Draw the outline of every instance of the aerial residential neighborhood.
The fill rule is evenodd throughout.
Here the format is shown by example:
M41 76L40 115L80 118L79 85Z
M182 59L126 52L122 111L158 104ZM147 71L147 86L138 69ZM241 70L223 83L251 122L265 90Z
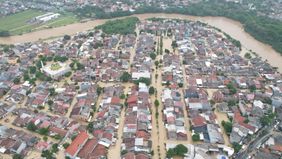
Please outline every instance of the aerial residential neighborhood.
M0 0L0 159L157 159L282 159L282 82L281 31L282 1L218 0L213 1L191 0L162 1L154 0L123 0L119 1L105 0L58 0L14 1Z

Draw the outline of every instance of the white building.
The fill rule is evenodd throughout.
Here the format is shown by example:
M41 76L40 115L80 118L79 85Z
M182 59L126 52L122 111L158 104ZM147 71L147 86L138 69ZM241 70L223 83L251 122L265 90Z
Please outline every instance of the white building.
M44 73L54 79L56 79L71 71L71 69L68 64L64 63L54 63L56 64L51 64L43 67L42 69Z

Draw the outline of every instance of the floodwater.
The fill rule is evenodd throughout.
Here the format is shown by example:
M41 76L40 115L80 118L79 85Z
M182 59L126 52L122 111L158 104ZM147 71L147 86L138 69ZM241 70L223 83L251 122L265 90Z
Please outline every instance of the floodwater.
M278 67L279 72L282 72L282 56L268 45L260 42L255 39L244 31L242 24L236 21L227 18L221 17L208 17L210 16L204 17L192 16L177 14L168 14L159 13L155 14L145 14L131 15L137 17L141 20L154 17L167 18L173 18L190 20L203 22L220 29L233 37L241 42L243 47L247 50L251 50L255 52L265 60L267 60L273 66ZM109 20L101 19L103 20L95 20L89 21L85 23L76 23L56 28L47 29L33 32L15 36L8 37L4 37L0 38L0 44L13 44L27 42L33 42L42 39L48 39L65 35L65 34L72 35L76 33L92 29L96 26L104 23Z

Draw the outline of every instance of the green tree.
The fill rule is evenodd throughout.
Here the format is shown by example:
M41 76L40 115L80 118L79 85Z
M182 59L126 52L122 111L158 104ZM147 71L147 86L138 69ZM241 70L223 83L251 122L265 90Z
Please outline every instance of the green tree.
M236 153L240 151L242 147L241 145L235 142L233 142L232 145L234 149L234 150Z
M127 72L123 72L123 73L120 78L120 81L125 82L129 82L131 79L131 74Z
M192 139L194 142L199 141L200 141L200 135L197 133L193 135L192 138Z
M178 144L174 149L176 153L177 156L181 156L184 157L184 153L185 155L188 151L187 147L182 144Z
M40 128L39 130L38 128L38 133L42 135L48 135L49 131L49 128Z
M224 128L225 131L227 135L230 135L232 131L232 123L227 121L226 123L226 121L222 121L221 123Z
M63 146L65 149L71 144L68 143L64 143Z
M67 41L71 39L71 36L67 35L64 35L63 40Z
M154 101L154 104L157 108L160 104L160 103L157 99Z
M13 155L13 159L23 159L22 155L16 153L16 154Z
M155 88L151 86L149 89L149 94L152 95L155 93Z
M29 72L32 74L35 74L37 70L38 69L34 66L30 66L29 68Z
M150 56L152 60L155 60L157 55L154 53L150 53Z
M20 82L20 77L16 77L13 81L14 84L19 84Z
M31 131L36 131L37 130L37 126L32 122L29 122L27 125L27 129Z
M10 32L6 30L0 30L0 37L6 37L10 36Z
M48 150L43 150L41 156L41 157L45 157L47 159L54 159L53 154L53 153Z
M58 146L58 144L56 143L52 145L52 151L53 153L57 153L59 151Z
M96 91L99 96L103 91L103 88L99 86L98 86Z

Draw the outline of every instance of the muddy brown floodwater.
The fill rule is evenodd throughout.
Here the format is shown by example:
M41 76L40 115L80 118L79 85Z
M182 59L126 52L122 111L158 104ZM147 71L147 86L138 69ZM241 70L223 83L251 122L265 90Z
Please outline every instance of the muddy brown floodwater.
M133 15L130 17L137 17L141 20L154 17L167 18L183 19L203 22L220 29L233 37L241 42L243 47L247 50L251 50L257 53L261 57L266 60L273 66L278 67L279 72L282 72L282 56L271 47L271 46L258 41L250 35L244 31L242 24L236 21L227 18L221 17L208 17L210 16L202 17L185 15L177 14L168 14L158 13L156 14L143 14ZM105 23L109 19L104 19L100 20L95 20L89 21L85 23L76 23L60 27L49 29L42 30L24 34L23 35L19 35L8 37L4 37L0 38L0 44L13 44L27 42L33 42L42 39L48 39L62 36L66 34L72 35L78 32L86 31L87 30L92 29L96 26Z

